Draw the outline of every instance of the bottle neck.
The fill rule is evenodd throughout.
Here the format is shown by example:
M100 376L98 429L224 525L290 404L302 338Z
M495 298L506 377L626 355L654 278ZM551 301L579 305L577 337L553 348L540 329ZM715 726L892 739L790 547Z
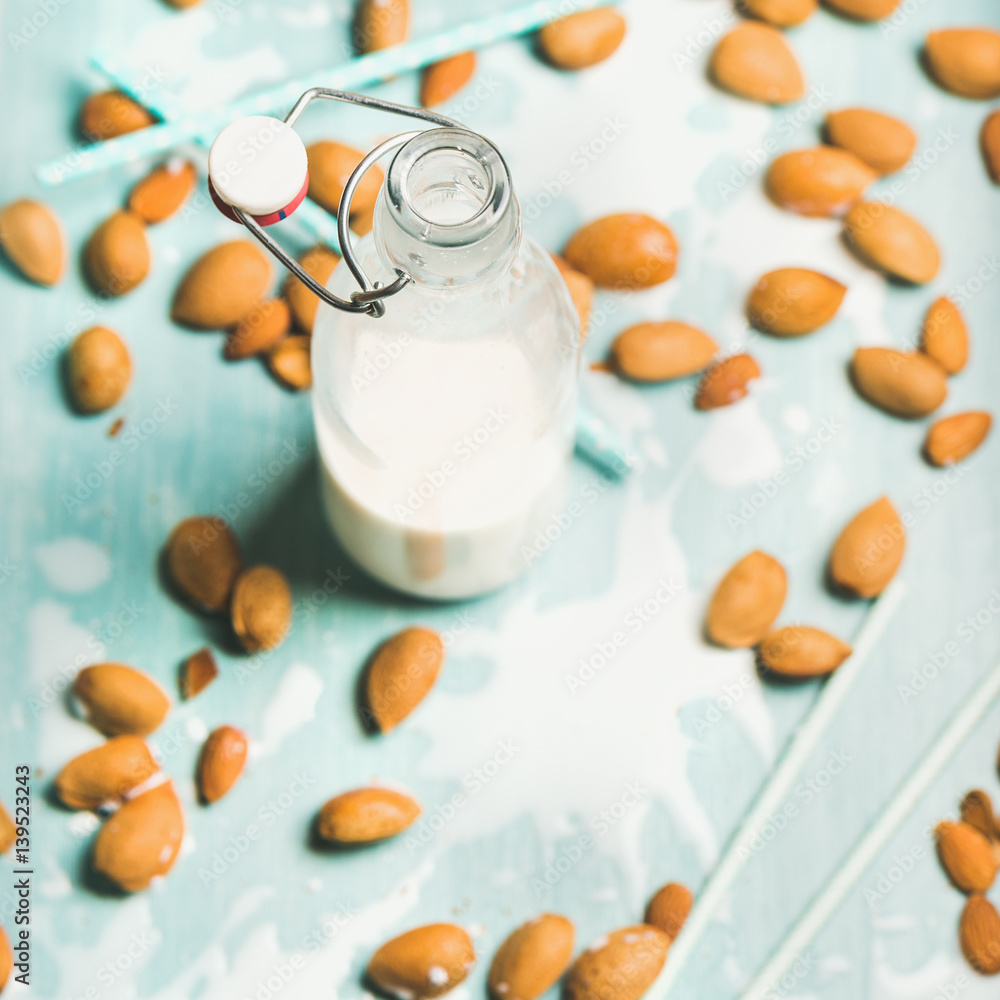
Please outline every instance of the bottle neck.
M507 166L496 147L482 136L456 127L425 130L402 146L390 164L376 211L374 230L376 247L386 266L403 270L412 277L416 285L437 288L478 283L497 278L511 266L519 250L521 235L520 215Z

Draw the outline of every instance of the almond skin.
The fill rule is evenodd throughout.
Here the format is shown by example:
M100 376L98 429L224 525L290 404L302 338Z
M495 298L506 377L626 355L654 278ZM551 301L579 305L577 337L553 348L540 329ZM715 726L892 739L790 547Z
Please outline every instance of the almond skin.
M994 184L1000 185L1000 111L993 111L985 120L980 133L980 142L983 159L989 175Z
M8 980L13 967L13 954L5 931L0 926L0 993L4 988Z
M969 792L965 795L961 803L960 812L962 822L971 825L992 842L996 840L998 833L997 823L991 800L986 792L977 789Z
M92 233L84 248L83 255L84 269L94 290L105 295L116 297L127 293L141 283L149 273L151 256L144 221L131 211L120 211L113 214Z
M242 568L242 555L237 538L224 519L210 516L194 516L179 522L172 531L165 546L165 564L173 583L182 596L200 610L220 614L228 610L231 591Z
M851 653L851 647L837 638L819 629L807 626L796 625L780 628L765 636L758 649L759 661L764 668L785 677L796 678L808 678L825 676L836 670Z
M972 894L968 899L961 915L959 926L959 941L962 952L969 964L978 972L985 975L992 975L1000 972L1000 915L989 900L980 895Z
M327 801L320 810L317 820L317 832L324 840L341 845L355 845L368 844L395 836L410 826L420 813L420 806L410 795L387 788L372 787L357 789L343 793Z
M156 168L136 185L129 195L128 208L148 224L160 223L174 214L187 200L194 188L197 178L197 173L193 163L181 161L172 161Z
M243 240L236 240L218 245L201 256L186 273L176 291L172 307L172 318L175 322L196 329L228 329L249 313L264 296L271 279L271 267L265 255L255 246Z
M209 804L217 801L226 795L241 775L246 761L248 746L245 734L232 726L225 725L215 729L208 737L203 745L198 763L197 784L202 801Z
M76 676L73 687L73 694L83 707L88 722L106 735L111 736L127 734L143 736L152 732L161 724L170 706L170 700L161 687L147 674L123 664L107 662L83 668Z
M130 382L132 369L131 359L125 343L115 332L105 327L97 326L84 331L71 344L67 351L66 370L68 386L75 407L80 413L89 414L104 412L117 404L124 395Z
M718 344L709 336L698 328L679 321L643 322L630 327L617 336L611 348L612 358L617 372L631 379L643 382L657 382L684 377L703 371L711 362L718 350Z
M827 138L833 145L849 151L880 175L892 173L902 168L910 158L916 146L917 136L910 127L898 119L877 111L861 108L849 108L827 114L825 125Z
M905 551L905 529L894 506L885 496L857 513L844 528L833 545L829 563L829 571L832 582L841 589L862 598L873 598L885 589L897 572Z
M181 667L180 680L180 688L182 699L187 700L194 697L210 685L216 678L218 674L218 669L213 653L208 647L204 647L185 659Z
M146 889L154 877L165 875L172 867L178 855L184 831L184 820L181 806L171 782L166 782L127 802L108 819L98 833L94 844L93 863L95 870L129 893Z
M756 361L749 354L738 354L724 358L705 372L697 388L694 402L697 409L702 410L714 409L730 405L745 397L748 393L748 383L759 377L761 373Z
M778 27L790 27L799 25L809 18L818 8L818 0L737 0L737 7L741 12Z
M668 280L675 274L678 251L676 240L668 227L647 215L632 213L606 216L589 223L576 232L565 247L564 256L569 265L589 278L599 287L621 290L650 288Z
M946 873L955 886L965 892L985 892L993 883L997 870L997 863L989 840L973 826L964 822L955 823L946 821L939 824L935 829L939 859Z
M563 990L564 1000L639 1000L651 985L664 965L671 938L660 929L646 925L637 925L614 931L591 944L576 960L566 974Z
M535 1000L553 986L565 970L571 958L574 940L574 927L571 921L560 915L545 913L519 926L507 937L495 954L488 974L488 989L493 1000Z
M320 299L292 275L288 275L283 291L292 313L295 327L305 333L311 333ZM316 246L299 258L298 262L309 275L325 286L340 259L338 255L322 246Z
M292 597L290 588L284 575L273 567L261 565L244 570L237 578L233 587L231 601L231 619L234 631L244 648L249 652L254 653L272 649L280 645L290 629L292 614Z
M82 136L92 143L112 138L145 128L155 123L154 116L130 97L120 90L110 90L90 95L81 106L79 116L79 125Z
M44 286L52 286L59 281L64 271L66 254L65 239L61 222L48 206L33 200L23 199L7 204L0 212L0 245L9 259L29 280Z
M750 21L739 25L721 39L712 54L709 69L711 76L720 87L743 98L769 104L786 104L800 99L805 93L805 82L797 60L780 30L769 25Z
M851 152L827 146L819 146L814 148L789 152L776 158L767 172L765 184L769 197L782 208L807 216L826 217L841 215L858 200L864 191L877 177L876 173Z
M862 21L874 21L883 19L893 12L901 0L827 0L829 7L836 12L851 19Z
M626 34L626 21L617 11L609 7L602 7L573 14L553 21L543 27L538 34L538 44L543 55L551 65L564 70L578 70L595 65L607 59L618 49Z
M457 54L427 66L422 73L420 89L420 102L423 107L429 108L441 105L451 99L471 80L476 68L476 52L466 52Z
M955 374L963 369L968 359L969 343L968 333L964 319L958 307L948 297L940 297L932 303L924 319L921 336L921 349L941 365L947 374Z
M465 930L453 924L438 923L415 928L385 943L371 958L367 967L367 975L380 990L411 1000L420 1000L437 997L449 991L465 979L475 960L475 951L471 940Z
M935 278L940 266L940 253L932 236L912 217L893 207L877 202L863 202L850 209L845 219L847 241L865 261L899 279L914 284L924 284Z
M390 637L376 650L368 666L365 681L365 713L382 733L389 732L411 713L430 690L436 680L444 659L444 646L439 634L426 628L410 627Z
M9 813L2 803L0 803L0 854L6 853L13 847L17 837L16 827Z
M755 284L748 301L748 316L753 326L764 332L779 336L800 336L811 332L831 321L838 311L846 292L846 286L817 271L801 268L782 268L764 274Z
M941 467L957 463L972 454L983 442L989 433L992 423L992 415L983 411L969 411L941 419L930 427L924 445L924 454L933 465Z
M301 391L311 388L313 381L311 365L311 346L310 337L303 335L295 335L286 337L273 347L267 355L267 363L271 372L284 386L295 391Z
M356 9L353 30L355 46L359 54L371 53L404 42L408 37L410 15L409 0L360 0Z
M262 301L252 308L227 335L223 353L226 360L241 360L271 349L287 334L291 326L291 312L286 300L279 298Z
M590 313L594 292L594 282L589 278L569 265L560 255L550 254L567 286L575 308L580 318L582 339L586 337Z
M661 887L651 899L645 913L644 922L661 930L672 940L676 939L687 918L693 903L693 896L686 887L678 883L671 882Z
M929 33L926 38L925 47L926 60L931 74L942 87L956 95L972 99L990 99L1000 96L1000 32L990 28L952 28Z
M343 191L351 175L365 154L349 146L333 141L318 141L307 148L309 179L308 197L333 215L337 215ZM373 208L382 186L384 173L376 164L365 174L355 191L351 206L352 216L365 214Z
M787 591L787 578L784 568L776 559L756 549L744 557L731 567L718 585L709 604L706 629L709 637L716 644L730 648L750 647L757 644L768 632L783 606Z
M947 397L947 381L945 372L937 362L922 352L904 352L886 348L857 348L853 357L851 371L854 383L860 394L871 403L893 415L909 419L923 417L937 409Z
M120 802L129 792L150 778L159 769L144 740L136 736L123 735L109 739L103 744L76 757L64 766L55 779L55 788L60 800L70 809L94 810L107 802Z

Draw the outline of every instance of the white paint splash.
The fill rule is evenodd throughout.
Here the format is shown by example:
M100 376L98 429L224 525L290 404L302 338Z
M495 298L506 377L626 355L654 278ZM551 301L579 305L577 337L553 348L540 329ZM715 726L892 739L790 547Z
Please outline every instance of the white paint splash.
M300 663L292 663L285 672L276 691L262 717L259 738L251 742L249 749L253 757L260 758L275 752L290 735L315 718L316 705L323 689L323 681L315 669Z
M727 488L743 486L771 476L782 467L782 455L771 429L761 416L756 399L751 395L735 404L710 412L707 417L708 425L697 446L696 456L699 467L711 482Z
M67 536L36 548L36 558L48 583L58 590L72 594L83 594L94 590L109 579L111 572L111 562L105 550L92 541L76 536Z

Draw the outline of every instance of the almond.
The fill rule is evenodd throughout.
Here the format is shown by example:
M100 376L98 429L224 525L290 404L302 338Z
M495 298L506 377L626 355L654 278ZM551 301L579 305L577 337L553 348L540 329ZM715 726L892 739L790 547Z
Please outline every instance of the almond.
M60 800L70 809L93 810L105 803L122 801L129 792L149 779L158 770L158 766L145 742L137 736L123 735L111 738L101 745L76 757L64 766L55 779L55 788Z
M646 910L644 922L661 930L672 940L676 939L687 918L693 903L692 893L686 887L678 883L671 882L661 887L651 899Z
M233 587L231 601L231 619L234 631L243 646L248 652L255 653L276 648L284 640L291 626L292 610L292 595L287 580L281 572L271 566L259 565L243 571L237 578Z
M980 135L980 145L985 164L990 177L994 184L1000 184L1000 111L993 111L984 121Z
M896 510L888 498L882 497L858 513L843 529L833 545L829 562L829 575L837 587L862 598L873 598L885 589L897 572L905 551L905 530Z
M550 254L566 284L575 308L580 319L582 338L586 337L594 291L594 284L592 280L572 267L560 256L556 254Z
M208 647L204 647L185 659L181 667L180 680L180 689L182 698L187 700L196 696L214 681L218 674L218 669L213 653Z
M271 349L287 334L291 326L291 311L286 301L280 298L276 298L257 303L237 324L227 336L224 348L224 357L228 360L240 360Z
M974 790L967 793L963 798L960 809L961 820L979 831L991 842L996 840L998 835L997 821L990 798L986 792L981 790ZM996 850L994 846L994 855Z
M750 21L737 26L719 41L710 59L709 72L716 83L727 91L750 100L771 104L785 104L798 100L805 95L805 82L797 60L781 31L771 26Z
M783 606L787 591L787 578L784 568L776 559L756 549L744 557L731 567L718 585L710 601L707 616L707 634L715 644L731 648L749 647L757 644L769 630Z
M476 66L476 56L474 52L466 52L454 55L429 65L423 71L420 88L420 104L426 108L435 107L448 101L468 83L474 74Z
M58 282L64 270L66 253L63 229L60 221L48 206L33 200L23 199L7 204L0 212L0 245L9 259L26 278L40 285L51 286Z
M127 734L147 735L157 728L165 717L170 706L169 698L160 686L148 675L124 664L106 662L83 668L76 676L72 692L81 705L88 722L107 736Z
M475 960L475 951L470 937L462 928L452 924L438 923L415 928L387 942L373 955L368 964L367 975L380 990L411 1000L422 1000L439 996L449 991L465 979Z
M301 391L311 388L313 381L311 365L311 348L310 337L303 335L295 335L284 338L267 354L267 364L273 375L286 387L296 391Z
M879 174L888 174L900 170L910 158L916 146L917 136L910 127L898 119L877 111L861 108L849 108L827 114L825 125L827 138L836 146L849 151Z
M598 286L617 290L649 288L667 281L675 273L678 249L673 233L667 226L645 214L617 214L601 218L586 225L576 232L565 247L564 256L569 265L589 278Z
M410 627L390 637L375 652L367 668L365 683L365 713L382 733L388 732L409 715L423 699L436 681L444 659L444 646L440 636L434 631L419 627Z
M149 224L155 224L166 220L180 208L191 194L197 179L197 171L192 163L184 161L173 160L156 168L136 185L129 195L128 208Z
M566 1000L639 1000L657 977L665 962L671 939L662 930L648 925L637 925L614 931L591 944L576 960L570 968L564 982L563 995Z
M989 413L982 411L969 411L944 418L936 422L929 428L924 447L924 452L929 461L936 466L947 466L961 461L975 451L983 442L989 433L992 425L992 418Z
M129 96L118 90L110 90L91 95L82 103L79 114L79 128L84 138L91 142L97 142L112 138L145 128L155 123L154 116Z
M215 729L208 737L203 745L198 763L197 784L202 801L209 804L217 801L226 795L241 775L246 761L248 745L245 734L232 726L225 725Z
M974 99L990 99L1000 96L1000 32L990 28L953 28L931 32L926 36L925 51L928 66L932 75L943 88L959 96Z
M934 239L915 219L898 209L880 202L863 202L851 208L846 217L846 236L849 243L864 260L894 277L913 284L921 284L931 281L936 275L940 266L940 253Z
M0 993L4 989L8 980L13 967L13 954L5 931L0 926Z
M410 13L408 0L360 0L356 8L353 29L355 47L360 55L381 50L405 41L408 35Z
M827 146L820 146L810 149L793 151L777 157L772 163L766 176L765 184L769 197L781 207L803 215L816 217L841 215L859 199L866 187L876 179L876 173L851 152Z
M780 336L799 336L813 331L829 322L836 315L846 292L846 286L822 273L808 269L791 267L778 269L764 274L756 283L748 300L748 316L753 326L762 331Z
M851 647L832 635L814 627L797 625L782 627L766 635L761 642L758 649L759 663L766 669L785 677L806 678L825 676L835 671L852 652Z
M947 374L955 374L963 369L968 359L969 342L967 328L961 313L956 305L949 298L942 296L932 303L924 320L921 338L921 349L941 365Z
M959 939L962 952L969 964L980 974L991 975L1000 972L1000 915L991 903L983 896L972 894L967 900L960 919L959 930Z
M186 273L176 291L172 308L172 317L175 322L197 329L225 329L235 325L262 299L271 280L271 267L265 255L255 246L243 240L237 240L218 245L201 256Z
M708 410L730 405L748 395L748 382L759 377L761 373L756 361L749 354L737 354L722 359L706 371L697 388L694 402L697 409Z
M184 832L184 819L179 800L171 782L166 782L126 802L110 817L98 833L94 844L93 861L95 870L129 893L147 888L153 878L167 874L177 858Z
M289 304L296 327L304 333L311 333L320 299L293 275L289 275L284 286L284 295ZM327 284L333 271L340 259L336 254L322 246L316 246L305 253L298 261L305 271L323 286Z
M607 59L618 49L626 34L626 23L621 14L608 6L576 13L550 22L538 32L538 42L541 52L548 62L559 69L568 70L578 70L595 65Z
M118 211L112 215L94 231L84 247L83 262L90 283L97 292L116 297L127 293L141 283L149 273L151 256L144 223L138 215L129 211Z
M332 214L337 214L344 189L351 175L365 154L349 146L333 141L318 141L307 148L309 179L308 197ZM383 182L384 174L376 164L363 176L355 191L351 206L352 216L366 213L374 207Z
M718 344L708 335L696 327L678 321L643 322L630 327L617 336L611 348L613 361L618 372L636 381L655 382L688 376L704 370L711 362L718 350Z
M66 370L68 387L74 405L79 412L89 414L103 412L114 406L124 395L131 378L131 360L125 344L116 333L105 327L98 326L88 329L74 339L67 351Z
M488 988L493 1000L535 1000L553 986L565 970L572 956L574 929L572 922L560 915L545 913L523 924L511 933L500 946L493 959L488 976Z
M165 565L178 592L198 609L219 614L227 612L233 585L242 568L242 557L238 540L226 521L222 517L194 516L179 522L170 534L165 547Z
M0 854L5 853L13 847L17 837L16 825L8 812L2 803L0 803Z
M985 892L993 883L997 870L997 863L989 839L969 823L943 821L935 829L939 859L946 873L955 886L965 892Z
M852 361L851 372L856 388L865 399L887 412L896 416L911 419L925 416L938 408L947 397L947 381L945 372L937 362L922 352L905 352L887 348L857 348Z
M327 801L320 810L317 820L317 832L324 840L341 845L367 844L395 836L410 826L420 813L420 805L408 794L387 788L369 787L345 792Z
M893 12L899 4L901 0L826 0L832 10L848 18L861 21L874 21L883 19Z
M818 0L738 0L737 7L742 12L778 27L790 27L799 25L809 18L818 8Z

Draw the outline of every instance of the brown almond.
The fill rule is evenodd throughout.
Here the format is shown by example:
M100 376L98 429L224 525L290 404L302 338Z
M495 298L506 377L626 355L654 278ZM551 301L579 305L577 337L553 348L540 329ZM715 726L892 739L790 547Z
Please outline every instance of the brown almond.
M267 355L267 364L273 375L287 388L297 391L301 391L311 388L313 380L311 365L311 346L310 337L303 335L294 335L283 338Z
M748 354L737 354L722 359L706 371L697 388L694 403L698 410L710 410L730 405L745 397L748 393L748 383L761 375L760 369L756 361Z
M287 334L291 326L291 311L286 301L280 297L260 302L247 313L228 334L224 346L224 357L228 360L238 360L247 358L271 349Z
M572 956L574 929L572 922L560 915L545 913L521 925L506 938L495 954L488 974L488 989L493 1000L535 1000L553 986L565 970Z
M408 37L410 15L409 0L360 0L356 8L353 29L355 47L359 54L368 54L404 42Z
M965 892L985 892L993 883L997 870L997 863L989 839L969 823L943 821L935 829L938 855L945 872L956 887Z
M218 667L213 653L210 648L204 647L185 659L181 666L179 681L181 696L184 700L188 700L196 696L213 682L218 675Z
M127 892L135 892L146 888L154 878L167 874L177 858L184 832L183 812L172 783L168 781L126 802L105 823L98 833L94 844L93 863L95 870Z
M452 98L471 80L476 68L476 54L472 51L454 55L429 65L423 70L420 87L420 102L423 107L430 108L443 104Z
M901 0L826 0L830 8L841 15L855 20L869 22L883 19L893 12Z
M639 1000L651 985L664 965L670 942L668 935L658 928L647 925L637 925L614 931L592 943L575 961L566 974L563 991L564 1000Z
M933 465L941 467L957 463L972 454L983 442L989 433L992 425L992 416L986 411L968 411L944 418L936 422L929 428L924 446L924 454Z
M82 102L79 114L79 126L81 134L90 142L98 142L142 129L154 124L156 120L153 115L134 100L120 90L108 90L91 95Z
M222 517L194 516L179 522L170 534L165 547L165 564L173 583L181 594L197 608L204 611L220 614L228 610L231 591L242 568L242 556L238 540L226 521Z
M197 178L197 173L193 164L185 161L172 160L156 168L136 185L129 195L128 208L150 225L164 221L180 209L193 191Z
M782 627L765 636L758 647L758 657L762 667L784 677L797 678L809 678L825 676L835 671L852 652L851 647L839 639L819 629L808 626L796 625Z
M791 151L776 158L768 169L765 184L769 197L782 208L807 216L826 217L841 215L860 198L864 191L877 177L876 173L850 151L827 146L820 146L810 149Z
M118 211L113 214L94 231L85 245L83 253L83 262L88 279L96 292L115 297L125 294L141 283L149 273L151 257L144 221L131 211Z
M383 944L370 959L367 968L367 975L380 990L410 1000L424 1000L442 995L464 980L475 961L475 951L471 939L465 930L453 924L439 923L415 928Z
M879 174L883 175L895 172L902 168L910 158L916 146L917 136L910 127L898 119L880 112L863 108L849 108L827 114L825 125L827 139L836 146L849 151Z
M557 254L550 254L566 284L575 308L580 319L582 339L586 337L594 291L594 282L588 277L569 265L564 258Z
M955 374L963 369L968 359L969 345L968 331L963 316L952 300L943 296L935 300L929 308L924 320L921 335L921 349L941 365L947 374Z
M852 361L851 372L854 383L860 394L871 403L893 415L909 419L923 417L937 409L947 397L947 381L945 372L936 361L919 351L905 352L888 348L872 347L856 349Z
M120 802L131 791L149 779L159 768L144 740L135 735L123 735L110 738L103 744L74 758L63 767L55 779L55 788L60 800L70 809L93 810L106 803Z
M737 6L741 12L778 27L793 27L805 22L818 8L818 0L737 0Z
M776 559L756 549L744 557L731 567L716 588L709 605L707 616L707 634L714 643L730 648L750 647L757 644L769 630L783 606L787 591L787 578L784 568Z
M307 148L309 179L308 197L332 214L337 214L344 189L351 175L364 155L361 151L335 141L318 141ZM382 170L376 165L363 176L355 191L351 206L352 216L364 214L373 208L381 188L384 176Z
M863 260L897 278L913 284L924 284L935 278L940 266L940 253L934 239L915 219L898 209L880 202L862 202L849 210L845 220L847 241Z
M710 336L694 326L679 321L643 322L628 328L617 336L610 349L617 372L637 381L655 382L684 377L703 371L711 362L718 350L718 344Z
M646 214L613 214L596 220L579 229L566 245L563 255L570 266L590 278L597 286L616 290L643 289L664 283L675 274L678 251L676 240L668 227Z
M809 333L828 323L836 315L846 292L846 286L822 273L809 269L788 267L768 272L757 281L748 299L748 316L753 326L762 331L779 336L798 336Z
M264 253L255 246L242 239L218 245L207 251L189 268L176 290L172 307L172 318L177 323L197 329L226 329L237 324L264 296L271 279L271 267Z
M132 369L131 359L125 343L115 332L105 327L97 326L86 330L74 339L67 351L66 369L68 386L75 408L81 413L92 414L106 411L118 403L125 393L130 382Z
M928 68L937 82L952 94L973 99L991 99L1000 96L1000 31L984 28L953 28L930 32L926 37L925 50Z
M562 70L578 70L595 65L607 59L618 49L626 34L626 21L619 12L609 7L602 7L583 11L551 21L538 32L538 42L541 53L550 64Z
M960 814L961 820L976 829L991 842L996 841L998 837L997 821L989 795L984 791L976 789L969 792L963 797L960 808ZM997 850L994 844L994 855Z
M798 100L805 95L805 82L796 57L781 31L769 25L750 21L738 25L721 39L712 54L709 66L710 75L719 86L736 95L751 100L771 104L785 104Z
M372 657L368 666L365 682L365 713L382 733L388 732L409 715L424 698L435 682L444 659L444 645L438 633L422 627L409 627L394 635L381 644Z
M248 746L245 733L231 726L225 725L217 728L207 737L200 754L197 772L197 784L202 801L209 804L217 801L227 794L241 775L246 761Z
M676 939L687 918L693 903L693 897L689 889L679 883L671 882L661 887L651 899L645 913L644 922L661 930L672 940Z
M985 975L992 975L1000 972L1000 915L989 900L980 895L972 894L967 900L960 919L959 928L959 941L962 952L969 964L978 972Z
M0 245L9 259L26 278L40 285L51 286L58 282L64 270L66 254L65 239L61 223L49 206L26 198L6 204L0 212Z
M345 792L327 801L319 811L316 830L325 841L341 845L355 845L368 844L395 836L410 826L420 813L420 806L409 794L387 788L369 787Z
M6 853L13 847L17 837L16 825L1 801L0 804L0 854Z
M829 562L829 572L832 582L838 587L861 598L871 598L881 594L895 575L903 558L906 540L904 527L896 510L888 498L883 497L857 513L843 529L833 545Z
M234 631L244 648L249 652L254 653L276 648L284 640L291 626L292 610L292 595L287 580L281 572L271 566L259 565L243 571L237 578L233 586L231 602L231 619Z
M76 676L73 687L73 693L83 709L88 722L106 735L111 736L127 734L143 736L155 730L164 719L170 706L170 700L161 687L148 675L125 664L106 662L83 668Z
M9 941L5 931L0 926L0 993L4 989L9 979L13 966L13 956Z
M1000 184L1000 111L994 111L985 118L980 134L980 144L984 162L990 177L994 184Z
M293 275L289 275L284 286L284 295L289 304L296 328L305 333L311 333L320 299ZM325 287L340 257L321 245L312 248L299 258L298 262L308 274Z

